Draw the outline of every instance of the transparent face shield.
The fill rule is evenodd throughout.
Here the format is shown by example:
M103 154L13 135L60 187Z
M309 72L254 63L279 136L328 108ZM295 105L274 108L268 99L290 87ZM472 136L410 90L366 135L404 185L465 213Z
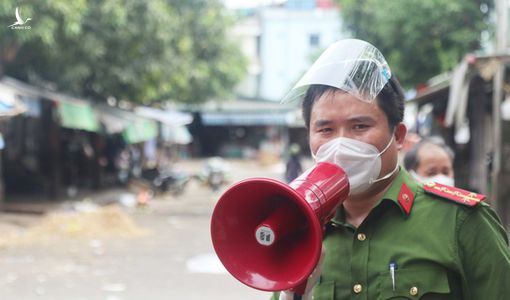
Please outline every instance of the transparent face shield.
M288 102L299 99L303 96L310 85L325 85L337 88L355 96L359 99L365 101L370 102L374 101L381 90L391 77L391 71L385 59L378 49L365 41L354 39L345 39L337 42L328 47L321 55L304 75L283 99L282 102Z

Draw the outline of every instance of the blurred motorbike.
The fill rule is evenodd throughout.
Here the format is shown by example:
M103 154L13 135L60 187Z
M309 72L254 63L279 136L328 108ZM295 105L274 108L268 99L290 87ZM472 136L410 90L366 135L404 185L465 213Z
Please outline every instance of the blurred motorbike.
M159 176L155 178L154 182L154 186L158 188L162 192L168 192L174 196L178 196L184 193L186 185L187 185L191 178L187 173L181 171L173 170L164 170L160 172Z
M142 179L149 183L150 188L152 189L154 193L169 193L175 196L179 196L183 194L187 185L191 178L188 174L182 171L171 169L164 169L152 168L143 170L141 174L141 179Z
M215 192L219 190L222 186L228 184L227 172L228 174L228 165L222 158L218 157L214 157L207 160L206 161L200 174L198 178L201 182L210 188Z

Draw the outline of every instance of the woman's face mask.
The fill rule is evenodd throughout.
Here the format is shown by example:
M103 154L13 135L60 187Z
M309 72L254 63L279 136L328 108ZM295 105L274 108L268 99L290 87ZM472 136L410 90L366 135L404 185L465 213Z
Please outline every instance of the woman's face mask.
M427 183L431 182L435 182L446 185L450 186L454 186L455 182L454 183L454 178L449 177L443 174L437 174L433 176L427 177L423 177L417 174L415 171L411 170L410 173L416 180L424 184Z
M324 144L318 149L317 153L313 156L316 162L328 162L336 164L342 168L346 172L350 185L350 195L358 194L369 189L372 184L390 177L398 170L398 162L394 170L378 179L381 169L381 156L389 147L393 140L393 133L392 138L386 146L381 152L373 145L353 139L342 137L336 138Z

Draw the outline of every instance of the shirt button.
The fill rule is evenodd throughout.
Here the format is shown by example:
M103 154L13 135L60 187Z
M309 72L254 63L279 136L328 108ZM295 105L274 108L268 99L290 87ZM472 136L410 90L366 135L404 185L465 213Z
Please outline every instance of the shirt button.
M353 291L357 294L361 293L362 291L362 285L360 284L355 284L353 287Z
M357 235L357 239L360 241L365 241L366 239L366 235L364 233L360 233Z
M409 292L411 294L409 295L416 296L418 293L418 288L416 287L412 287Z

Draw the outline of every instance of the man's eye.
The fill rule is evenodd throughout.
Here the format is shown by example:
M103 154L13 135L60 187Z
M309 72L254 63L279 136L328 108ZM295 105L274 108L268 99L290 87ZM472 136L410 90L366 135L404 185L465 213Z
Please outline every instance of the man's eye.
M321 128L317 131L323 133L331 132L333 130L330 128Z
M438 174L439 173L435 170L430 170L426 172L426 176L428 177L432 177Z
M369 125L365 124L356 124L352 127L354 128L352 129L359 130L365 129L369 127Z

